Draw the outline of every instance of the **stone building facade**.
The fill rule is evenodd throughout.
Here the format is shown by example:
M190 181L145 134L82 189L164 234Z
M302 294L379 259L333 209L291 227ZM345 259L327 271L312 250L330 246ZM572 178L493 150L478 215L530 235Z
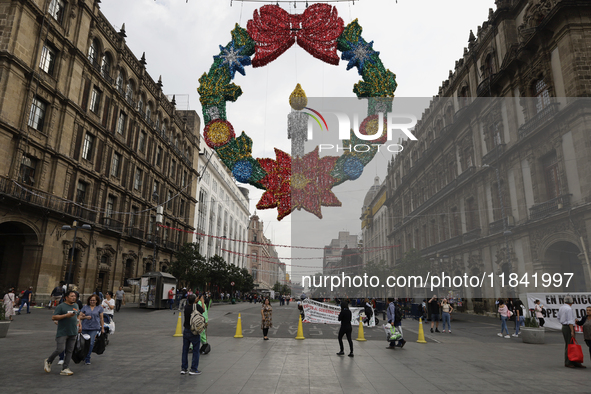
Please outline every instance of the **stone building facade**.
M50 293L61 279L78 286L82 295L88 295L98 288L104 292L127 284L127 279L137 277L148 271L166 270L181 242L187 241L187 233L157 227L156 205L163 206L162 225L193 231L197 173L194 158L198 154L200 119L194 111L178 111L162 92L162 81L155 82L146 71L146 58L137 59L126 44L124 26L118 33L100 11L98 0L39 0L7 1L0 1L0 13L3 17L0 45L0 201L0 288L34 286L37 303L47 301ZM62 231L62 225L89 224L92 230L77 230L73 252L74 230Z
M264 236L264 224L256 213L250 217L248 229L247 259L248 269L253 277L255 285L255 290L265 292L273 289L275 283L285 284L286 270L285 264L280 261L278 254L271 240Z
M363 245L363 264L364 266L371 262L378 263L382 261L387 262L389 258L389 249L391 249L388 240L388 227L389 221L388 208L385 203L387 195L386 190L386 182L380 182L379 177L375 177L374 184L367 193L364 199L364 205L362 209L361 222Z
M205 146L203 150L204 154L199 156L198 161L200 177L198 199L195 221L198 234L194 234L194 242L199 242L201 254L208 258L217 254L227 262L241 268L246 267L246 254L247 228L250 220L249 203L249 190L238 186L234 181L232 174L214 151Z
M393 264L407 251L414 247L432 262L432 270L455 274L507 276L516 272L520 282L514 287L501 287L497 278L495 285L464 289L463 296L469 298L468 309L491 308L492 299L539 291L584 291L591 288L589 261L591 226L591 106L588 98L591 94L591 5L588 1L534 0L496 0L496 9L475 33L470 32L468 46L413 131L418 141L404 141L404 149L388 165L386 204L390 212L389 241L402 247L392 249L390 260ZM545 273L575 273L569 286L553 281L549 287L533 285L532 276L537 273L539 277ZM520 280L529 273L529 285ZM458 290L445 288L440 293Z

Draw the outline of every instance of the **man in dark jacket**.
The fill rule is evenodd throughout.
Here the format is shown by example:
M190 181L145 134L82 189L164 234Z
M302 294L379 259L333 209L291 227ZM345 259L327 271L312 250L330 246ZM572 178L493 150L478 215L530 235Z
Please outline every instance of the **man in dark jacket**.
M341 301L341 311L337 319L341 322L341 327L338 335L338 339L340 348L340 352L336 354L340 356L344 355L344 348L342 339L345 334L349 343L350 351L349 357L354 357L353 350L353 344L351 338L352 329L351 322L352 318L352 314L348 307L348 303L345 301Z
M192 315L194 305L199 312L203 314L204 310L200 305L196 304L196 296L192 294L187 297L188 302L184 309L183 342L181 374L186 374L188 367L188 354L191 343L194 349L192 357L191 369L188 372L189 375L198 375L202 373L198 369L199 359L200 351L199 353L200 345L200 335L193 334L191 330L191 313ZM199 299L204 302L203 297Z

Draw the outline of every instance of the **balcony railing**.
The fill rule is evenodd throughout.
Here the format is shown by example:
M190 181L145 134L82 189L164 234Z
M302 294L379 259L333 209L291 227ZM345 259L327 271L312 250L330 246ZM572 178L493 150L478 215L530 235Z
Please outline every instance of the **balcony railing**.
M453 120L455 124L455 122L456 122L466 113L469 106L469 104L466 104L456 112L455 112Z
M128 231L128 235L135 238L142 239L143 239L143 230L133 227L131 227L127 229Z
M507 223L507 228L509 228L512 221L513 220L508 217L506 217L495 221L491 223L489 223L489 235L497 234L498 233L502 232L505 228L505 223Z
M102 223L104 227L110 230L117 232L122 232L123 230L123 222L119 220L114 219L110 217L103 217Z
M535 205L530 208L530 219L535 220L540 219L560 210L565 209L570 207L570 198L571 194L565 194L540 204Z
M476 239L480 238L481 234L481 228L475 228L463 234L463 243L469 242Z
M505 144L498 144L489 152L482 158L482 165L485 165L490 164L503 154L505 148Z
M531 133L540 126L545 123L550 121L558 111L559 103L551 103L538 113L532 118L519 128L518 133L519 140L520 139L524 138Z

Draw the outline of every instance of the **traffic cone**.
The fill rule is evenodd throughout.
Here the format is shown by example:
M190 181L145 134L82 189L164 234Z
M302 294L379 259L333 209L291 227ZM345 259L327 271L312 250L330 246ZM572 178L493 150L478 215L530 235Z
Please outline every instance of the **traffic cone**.
M358 336L356 340L359 341L366 341L366 339L364 337L363 323L361 317L360 318L359 323L359 327Z
M295 339L300 340L304 340L305 338L303 334L303 329L301 316L300 314L299 319L298 328L296 337L295 338Z
M174 335L172 336L175 337L181 337L183 336L182 329L181 313L179 311L179 317L178 315L176 330Z
M239 313L237 324L236 331L234 338L243 338L242 329L241 318L241 314Z
M427 343L427 341L425 339L423 328L422 320L423 319L419 318L419 325L418 338L417 342L420 343Z

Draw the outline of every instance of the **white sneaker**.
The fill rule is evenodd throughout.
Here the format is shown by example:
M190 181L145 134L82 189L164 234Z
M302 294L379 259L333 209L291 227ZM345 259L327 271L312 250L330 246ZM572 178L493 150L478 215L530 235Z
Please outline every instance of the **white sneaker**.
M501 333L496 334L501 337L503 337L503 334Z
M451 334L451 330L447 331Z
M513 334L510 336L514 337L518 337L518 334Z
M58 365L60 365L64 364L64 360L59 360L58 363Z
M512 338L508 335L505 335L504 338L508 339Z
M75 374L68 368L64 369L60 372L60 376L61 375L69 376Z
M445 331L447 330L443 330L443 333L447 332Z
M44 371L48 373L52 372L51 371L51 362L50 364L46 358L44 361Z

